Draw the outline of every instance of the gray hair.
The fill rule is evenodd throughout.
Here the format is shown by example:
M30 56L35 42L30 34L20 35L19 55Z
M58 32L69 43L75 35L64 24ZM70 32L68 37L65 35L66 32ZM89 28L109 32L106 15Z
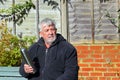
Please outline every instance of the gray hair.
M39 31L41 31L44 27L43 28L42 24L46 24L47 26L52 25L53 25L56 30L56 26L55 21L49 18L46 18L44 19L40 22Z

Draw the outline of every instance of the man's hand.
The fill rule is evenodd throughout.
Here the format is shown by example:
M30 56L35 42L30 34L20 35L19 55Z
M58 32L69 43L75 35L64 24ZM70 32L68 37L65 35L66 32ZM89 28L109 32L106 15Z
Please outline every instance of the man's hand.
M34 72L33 68L29 65L28 64L24 64L24 71L27 73L34 73Z

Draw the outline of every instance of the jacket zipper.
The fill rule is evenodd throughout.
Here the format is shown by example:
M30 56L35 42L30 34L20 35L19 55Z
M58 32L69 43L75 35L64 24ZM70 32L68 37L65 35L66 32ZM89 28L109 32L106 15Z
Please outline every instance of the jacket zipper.
M45 54L45 63L44 67L46 67L47 59L48 49L46 49Z
M43 67L42 74L44 74L45 68L46 67L46 63L47 63L47 54L48 54L48 49L45 50L45 64L44 64L44 68ZM44 77L43 77L44 78ZM43 80L44 80L44 79Z

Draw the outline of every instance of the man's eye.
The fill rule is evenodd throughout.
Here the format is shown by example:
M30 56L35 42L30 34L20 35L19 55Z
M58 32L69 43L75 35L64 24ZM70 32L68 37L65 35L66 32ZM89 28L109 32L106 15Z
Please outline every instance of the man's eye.
M55 31L55 29L51 29L51 31Z
M45 30L43 31L48 32L50 30Z

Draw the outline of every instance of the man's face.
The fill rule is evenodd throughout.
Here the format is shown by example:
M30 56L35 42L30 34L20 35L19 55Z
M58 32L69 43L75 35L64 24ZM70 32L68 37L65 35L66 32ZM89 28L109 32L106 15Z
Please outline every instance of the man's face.
M41 25L43 26L43 28L41 32L40 33L41 37L43 37L44 41L47 43L51 43L55 41L56 37L56 28L55 30L54 25L49 25L49 26L45 24Z

